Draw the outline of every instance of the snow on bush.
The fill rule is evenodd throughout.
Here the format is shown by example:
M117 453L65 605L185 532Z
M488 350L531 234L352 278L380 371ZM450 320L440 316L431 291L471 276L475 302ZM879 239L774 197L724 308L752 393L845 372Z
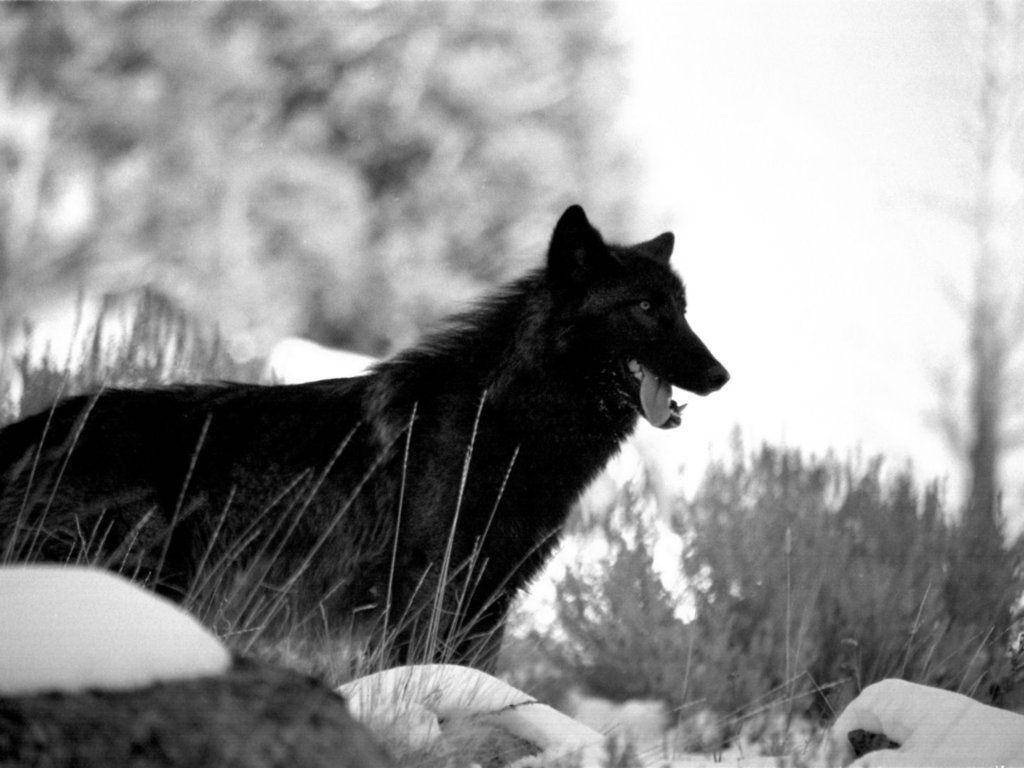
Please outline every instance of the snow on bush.
M224 646L192 617L172 603L112 573L91 568L32 565L20 565L0 568L0 694L21 694L50 690L73 691L89 688L124 689L144 686L154 682L224 673L230 664L230 654Z

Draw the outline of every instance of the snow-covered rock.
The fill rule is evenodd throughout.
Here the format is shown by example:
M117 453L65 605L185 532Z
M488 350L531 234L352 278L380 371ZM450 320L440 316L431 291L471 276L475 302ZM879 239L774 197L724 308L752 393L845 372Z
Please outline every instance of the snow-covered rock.
M575 755L583 768L605 764L604 736L502 681L476 669L450 664L428 664L399 667L357 679L340 687L338 691L347 698L352 714L376 732L408 728L411 741L422 745L443 737L442 722L447 727L454 721L472 721L498 728L536 748L538 756L517 761L515 765L524 768L566 755Z
M194 618L170 602L114 574L93 568L38 565L18 565L0 568L0 694L18 694L49 690L74 691L88 688L121 689L139 687L158 681L213 675L224 672L230 666L230 654L224 646Z
M853 768L872 768L876 766L928 766L932 768L949 768L965 766L1024 766L1024 716L982 704L961 694L896 679L889 679L868 686L843 712L832 726L830 738L838 764L847 765L855 757L847 736L851 731L860 730L882 735L897 743L900 747L869 752L852 763Z
M368 731L350 716L345 701L319 681L294 671L230 655L223 645L183 610L116 575L91 568L28 565L0 568L0 765L74 765L83 768L184 768L194 766L243 766L250 768L393 768L393 763Z

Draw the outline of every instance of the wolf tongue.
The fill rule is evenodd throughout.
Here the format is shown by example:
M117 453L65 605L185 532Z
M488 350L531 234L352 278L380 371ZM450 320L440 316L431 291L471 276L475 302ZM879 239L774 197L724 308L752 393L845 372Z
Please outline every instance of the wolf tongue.
M642 365L642 378L640 388L640 399L645 418L653 425L660 428L668 427L671 414L671 396L672 392L670 383L662 380Z

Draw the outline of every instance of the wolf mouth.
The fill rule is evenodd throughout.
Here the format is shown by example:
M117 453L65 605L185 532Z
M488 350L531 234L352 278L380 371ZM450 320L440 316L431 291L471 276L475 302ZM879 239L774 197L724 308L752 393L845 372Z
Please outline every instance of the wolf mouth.
M675 428L681 424L681 412L685 405L680 406L672 398L672 387L669 381L659 376L635 359L630 359L627 364L630 373L638 383L638 394L641 413L654 426L663 429Z

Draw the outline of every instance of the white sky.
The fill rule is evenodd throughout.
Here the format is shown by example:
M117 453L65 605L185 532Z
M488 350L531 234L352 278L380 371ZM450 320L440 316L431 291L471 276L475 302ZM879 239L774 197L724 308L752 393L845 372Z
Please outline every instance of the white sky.
M629 113L651 167L648 199L656 224L674 229L678 239L674 262L688 284L693 324L734 376L726 390L691 405L683 419L693 482L708 444L716 454L726 449L730 427L740 423L750 443L762 438L819 451L831 446L912 458L921 474L950 476L950 492L959 495L955 462L925 416L938 402L929 372L936 366L961 359L964 335L942 286L961 283L971 245L967 233L923 201L923 195L966 194L964 124L970 105L967 4L887 2L637 3L622 3L620 13L634 52L634 102ZM1024 476L1018 463L1008 465L1009 492L1015 493ZM664 438L678 446L679 432Z

